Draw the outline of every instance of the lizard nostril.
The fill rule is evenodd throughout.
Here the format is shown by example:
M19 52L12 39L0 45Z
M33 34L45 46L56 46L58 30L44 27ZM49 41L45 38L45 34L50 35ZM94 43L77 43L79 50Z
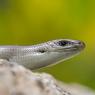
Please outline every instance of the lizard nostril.
M84 48L85 47L85 43L83 42L79 42L78 44L82 47Z
M68 44L68 41L62 41L64 40L60 41L57 43L61 46L64 46Z

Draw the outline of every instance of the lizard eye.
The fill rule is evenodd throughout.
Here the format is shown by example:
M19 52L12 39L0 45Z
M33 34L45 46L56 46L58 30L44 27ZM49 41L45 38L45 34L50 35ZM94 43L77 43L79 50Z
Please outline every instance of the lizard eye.
M62 40L57 43L61 46L64 46L70 43L68 41L64 41Z

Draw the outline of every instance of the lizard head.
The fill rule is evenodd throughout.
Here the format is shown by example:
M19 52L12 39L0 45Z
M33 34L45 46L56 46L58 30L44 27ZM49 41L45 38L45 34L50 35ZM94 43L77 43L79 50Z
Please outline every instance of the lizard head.
M58 40L48 41L48 42L40 44L35 46L35 48L34 52L35 52L33 56L34 56L34 66L35 64L34 68L38 68L43 67L50 65L54 63L60 63L58 62L63 61L70 58L79 53L83 50L85 46L84 42L76 40L66 39L60 39Z

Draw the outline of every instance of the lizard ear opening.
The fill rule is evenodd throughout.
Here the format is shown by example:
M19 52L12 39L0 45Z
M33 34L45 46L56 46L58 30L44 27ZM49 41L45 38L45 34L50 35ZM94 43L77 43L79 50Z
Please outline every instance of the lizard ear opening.
M45 53L47 51L43 49L39 49L38 52L43 53Z

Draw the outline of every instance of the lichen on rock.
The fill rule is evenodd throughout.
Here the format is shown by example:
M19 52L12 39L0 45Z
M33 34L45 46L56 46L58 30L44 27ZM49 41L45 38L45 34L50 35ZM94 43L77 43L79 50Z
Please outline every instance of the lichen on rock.
M0 60L0 95L72 95L69 93L70 92L63 89L59 86L58 85L56 80L50 75L43 73L34 73L31 71L23 67L22 66L12 62L9 62L5 60Z
M11 62L1 59L0 60L0 95L86 95L88 94L83 94L76 93L77 89L75 89L75 91L73 86L61 83L54 78L50 75L45 73L35 73L27 69L22 66L17 64L18 63ZM95 95L95 93L91 94L92 93L90 90L91 93L87 95Z

